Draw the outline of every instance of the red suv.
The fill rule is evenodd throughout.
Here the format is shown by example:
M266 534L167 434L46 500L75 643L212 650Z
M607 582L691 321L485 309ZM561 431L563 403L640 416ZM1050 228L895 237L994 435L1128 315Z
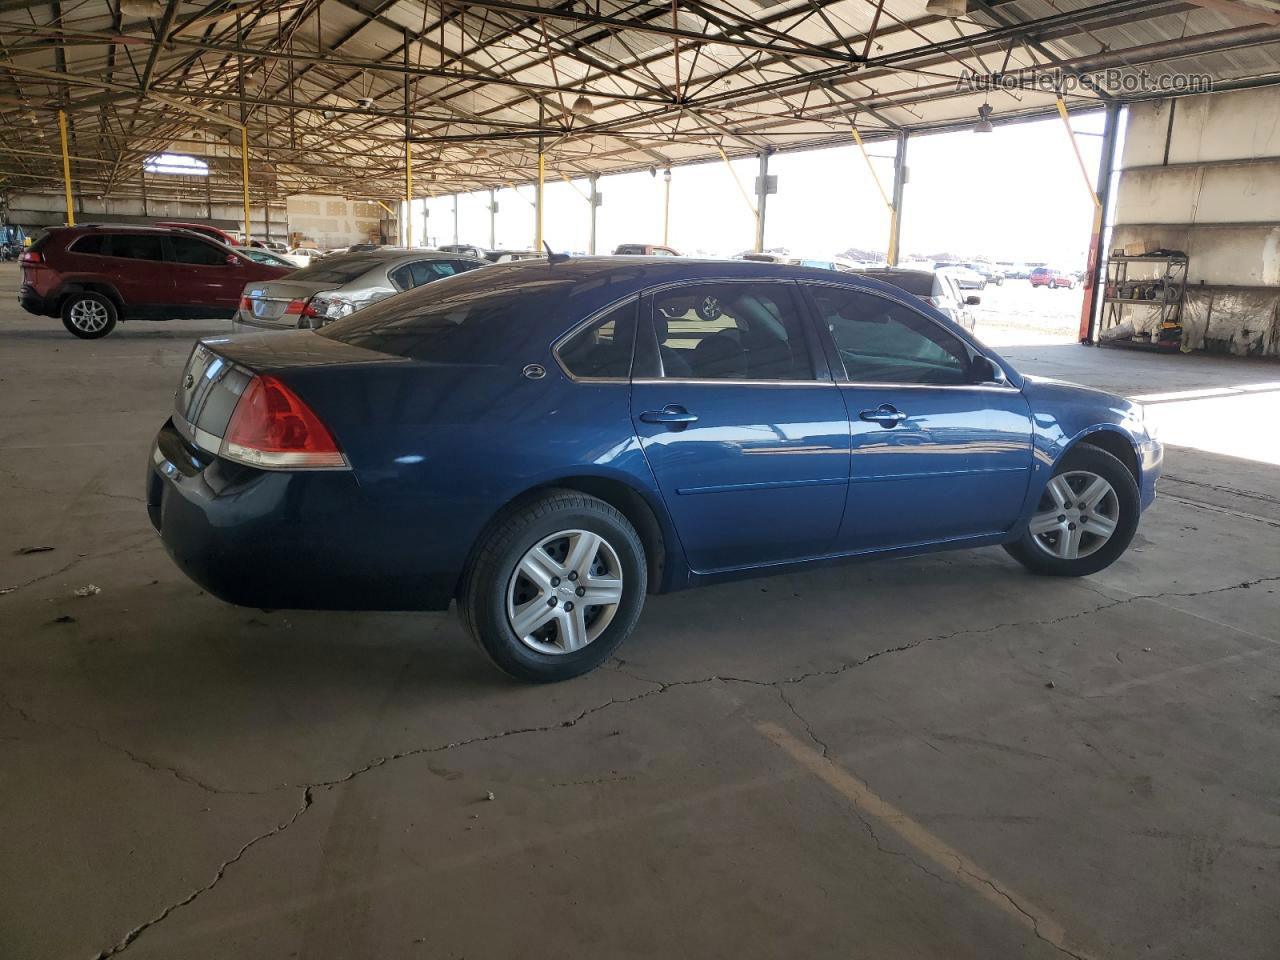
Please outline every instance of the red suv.
M120 319L229 318L236 312L245 283L274 279L292 273L292 269L258 263L224 245L187 231L152 227L91 225L50 229L19 257L23 273L18 302L28 312L45 316L60 316L69 333L88 340L108 335Z
M1074 288L1076 281L1075 276L1053 268L1041 267L1035 269L1030 273L1029 278L1032 287L1046 286L1051 289L1062 287L1069 289Z

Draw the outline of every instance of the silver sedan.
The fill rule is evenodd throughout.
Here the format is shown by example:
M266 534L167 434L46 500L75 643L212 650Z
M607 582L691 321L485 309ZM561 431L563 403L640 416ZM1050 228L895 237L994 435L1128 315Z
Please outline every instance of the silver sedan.
M244 287L237 312L233 320L233 331L240 332L318 327L346 316L367 305L429 282L486 265L485 261L440 251L383 248L378 250L332 256L276 280L250 282Z

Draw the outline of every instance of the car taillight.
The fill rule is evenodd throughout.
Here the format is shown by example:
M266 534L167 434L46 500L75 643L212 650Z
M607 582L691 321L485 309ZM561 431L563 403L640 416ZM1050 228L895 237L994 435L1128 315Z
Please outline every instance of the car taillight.
M248 313L252 313L252 299L246 295L242 295L239 304L239 309L244 312Z
M284 311L285 315L302 315L307 304L306 299L293 299L287 305Z
M276 378L259 374L253 378L242 393L229 422L220 452L223 457L252 466L268 469L321 470L347 470L350 466L328 429L301 399Z
M43 257L41 253L32 251L27 251L20 254L19 261L23 263L34 264L43 263Z

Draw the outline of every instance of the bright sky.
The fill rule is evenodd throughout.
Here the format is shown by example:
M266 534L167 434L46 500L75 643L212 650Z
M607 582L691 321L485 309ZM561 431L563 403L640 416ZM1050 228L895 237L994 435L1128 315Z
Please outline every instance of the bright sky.
M1055 119L998 127L993 134L979 135L967 130L910 138L902 245L904 259L936 253L1014 261L1045 261L1074 269L1083 267L1093 208L1061 120ZM778 193L768 198L765 248L785 247L794 254L828 257L851 247L885 250L890 219L867 165L855 146L773 155L769 172L778 176ZM672 168L669 244L684 253L729 256L754 247L754 221L739 186L721 161ZM597 251L607 253L623 242L663 242L663 185L662 170L601 177ZM586 252L590 233L586 179L571 183L547 180L544 237L556 251ZM526 250L534 244L533 185L497 191L496 247ZM487 192L458 196L458 241L490 246ZM1090 181L1096 177L1101 147L1101 132L1101 112L1072 118ZM453 199L446 196L428 199L427 244L454 242ZM894 144L878 142L867 147L885 190L891 191ZM758 162L748 157L732 164L745 191L753 195ZM414 236L419 244L423 236L423 201L414 201Z

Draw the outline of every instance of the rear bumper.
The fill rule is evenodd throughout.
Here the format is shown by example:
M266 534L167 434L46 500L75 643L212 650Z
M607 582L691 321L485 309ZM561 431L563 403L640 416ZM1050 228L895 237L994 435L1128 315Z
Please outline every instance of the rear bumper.
M53 299L41 296L34 288L27 284L23 284L19 289L18 299L20 305L26 312L41 316L48 316L55 317L59 315L57 302Z
M276 320L270 320L255 317L250 313L238 308L232 319L232 333L259 333L271 331L287 331L300 329L296 315Z
M146 500L150 519L175 563L190 579L216 597L233 604L270 609L377 610L444 610L449 606L458 571L431 568L430 544L403 544L395 524L373 512L354 475L348 472L294 472L257 470L204 454L188 445L169 420L157 435L147 473Z

